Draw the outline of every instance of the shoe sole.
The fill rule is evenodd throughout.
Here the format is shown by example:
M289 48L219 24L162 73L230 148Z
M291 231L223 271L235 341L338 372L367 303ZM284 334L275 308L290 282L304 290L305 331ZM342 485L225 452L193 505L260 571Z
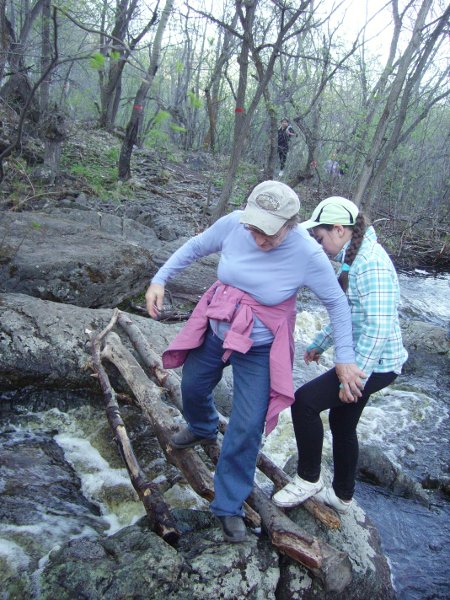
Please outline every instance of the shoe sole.
M229 536L224 533L223 534L223 539L228 543L241 543L246 541L246 534L244 534L238 538Z
M183 449L190 448L194 447L198 445L205 445L207 446L216 444L216 438L212 439L210 439L204 438L206 439L201 439L191 442L187 444L178 444L172 441L170 443L174 448L179 449Z
M348 513L350 509L351 505L351 504L347 507L343 508L339 508L336 506L330 503L326 502L324 498L320 497L315 497L316 500L321 503L337 512L340 515L344 515Z
M323 489L323 485L322 488L321 488L303 500L298 501L294 502L289 502L283 503L272 498L272 501L277 507L282 508L293 508L299 506L308 500L312 498L317 494Z

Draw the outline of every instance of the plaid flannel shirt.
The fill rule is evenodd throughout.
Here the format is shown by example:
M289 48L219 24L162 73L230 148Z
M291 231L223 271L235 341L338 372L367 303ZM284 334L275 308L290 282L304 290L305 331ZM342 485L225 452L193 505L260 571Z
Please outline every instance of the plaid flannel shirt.
M366 232L362 243L349 272L349 284L347 292L352 316L353 339L356 357L356 363L369 377L372 372L394 372L399 373L408 355L403 345L398 315L398 307L400 300L399 284L395 269L387 253L377 241L375 230L370 226ZM321 332L317 334L309 348L315 347L323 352L333 344L331 325L327 325Z

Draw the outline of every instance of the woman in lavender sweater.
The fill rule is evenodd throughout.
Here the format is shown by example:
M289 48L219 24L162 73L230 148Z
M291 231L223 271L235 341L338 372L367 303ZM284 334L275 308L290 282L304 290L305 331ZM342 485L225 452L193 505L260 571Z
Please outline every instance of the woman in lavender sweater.
M225 367L230 365L233 371L233 405L214 479L215 496L210 509L218 517L226 542L240 542L245 539L246 530L243 518L243 504L252 490L257 457L265 423L267 434L275 427L279 412L294 402L292 368L294 348L293 333L295 322L297 292L304 286L312 290L327 308L333 328L336 373L349 400L359 397L364 374L354 363L350 314L345 296L338 284L331 265L319 244L298 224L299 198L291 188L281 182L265 181L255 187L249 196L245 210L236 211L223 217L202 233L191 239L172 255L154 276L146 294L147 309L151 317L157 318L162 307L166 282L197 259L219 251L218 279L203 296L189 320L163 355L163 365L168 369L183 364L182 383L183 412L188 425L172 437L171 444L178 449L214 443L217 435L218 416L212 395Z

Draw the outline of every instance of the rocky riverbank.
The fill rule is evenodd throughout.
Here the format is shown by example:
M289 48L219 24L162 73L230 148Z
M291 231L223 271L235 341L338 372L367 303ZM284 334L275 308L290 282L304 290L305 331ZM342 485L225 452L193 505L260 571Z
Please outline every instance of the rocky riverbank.
M179 193L160 195L154 181L152 189L131 202L117 204L88 199L84 194L62 198L56 204L47 200L32 203L32 210L0 213L0 409L5 412L21 405L29 408L51 406L62 408L101 397L97 380L92 375L87 331L99 331L110 321L113 306L129 307L144 290L153 272L178 245L205 225L209 195L207 182L192 172L172 172L172 181L179 181ZM69 524L74 515L83 516L83 526L68 527L66 538L40 547L32 537L25 550L17 545L10 533L0 542L0 581L5 598L33 597L40 598L175 598L257 598L302 599L331 597L311 571L277 552L263 532L255 532L244 545L224 545L217 524L208 512L173 510L182 535L178 544L171 546L149 530L145 519L108 537L95 506L84 498L79 481L54 440L58 428L27 444L25 439L17 440L16 432L3 432L5 443L2 449L2 520L8 523L7 531L34 527L59 512L65 515ZM387 562L381 551L377 533L358 505L343 519L341 530L328 530L302 508L290 512L290 517L311 535L348 554L353 569L353 582L334 598L366 600L394 598ZM168 287L173 304L178 307L195 300L215 278L216 257L211 257L185 272ZM427 327L425 349L423 324L405 323L406 342L419 367L421 350L441 361L449 350L445 329L433 326ZM370 470L375 480L426 502L426 493L392 466L380 456L378 468L369 448L362 463L366 477ZM134 313L132 317L157 353L161 353L180 325L158 323ZM173 468L165 462L162 451L155 442L153 449L158 470L149 475L154 480L173 481ZM226 379L219 397L220 410L226 415L230 407ZM196 180L197 194L182 194L182 180L188 176ZM118 391L129 392L117 372L110 370L111 381ZM35 477L37 467L46 477ZM84 526L89 526L89 534L83 534Z

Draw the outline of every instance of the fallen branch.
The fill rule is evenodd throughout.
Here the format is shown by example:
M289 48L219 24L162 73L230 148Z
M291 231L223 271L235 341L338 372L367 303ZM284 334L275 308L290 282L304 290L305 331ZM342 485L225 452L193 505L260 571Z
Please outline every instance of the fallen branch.
M118 323L122 329L126 332L139 356L159 385L166 389L177 408L182 412L182 401L180 389L180 378L174 371L164 369L159 356L150 345L145 337L135 323L124 312L119 312ZM340 528L341 523L339 517L335 511L312 498L303 503L304 508L329 528ZM274 484L276 490L281 489L290 481L290 477L279 467L265 455L260 452L257 459L257 466ZM219 413L219 429L223 434L226 429L228 419Z
M152 529L168 543L173 544L179 539L180 535L170 511L156 485L146 479L145 475L141 468L135 455L123 421L120 412L115 393L111 385L107 374L101 362L101 354L100 350L102 342L114 325L117 319L118 311L113 312L113 317L105 329L97 335L91 338L91 347L94 367L105 398L105 408L108 421L114 434L114 438L130 477L131 482L144 506Z
M176 430L175 420L180 413L173 407L169 407L163 400L164 391L146 377L137 361L122 344L120 338L114 333L109 333L101 355L116 366L132 390L138 404L150 422L161 447L170 463L175 465L184 473L189 473L189 482L195 491L204 498L212 500L214 494L211 474L195 451L191 450L181 452L173 448L170 444L170 438Z

